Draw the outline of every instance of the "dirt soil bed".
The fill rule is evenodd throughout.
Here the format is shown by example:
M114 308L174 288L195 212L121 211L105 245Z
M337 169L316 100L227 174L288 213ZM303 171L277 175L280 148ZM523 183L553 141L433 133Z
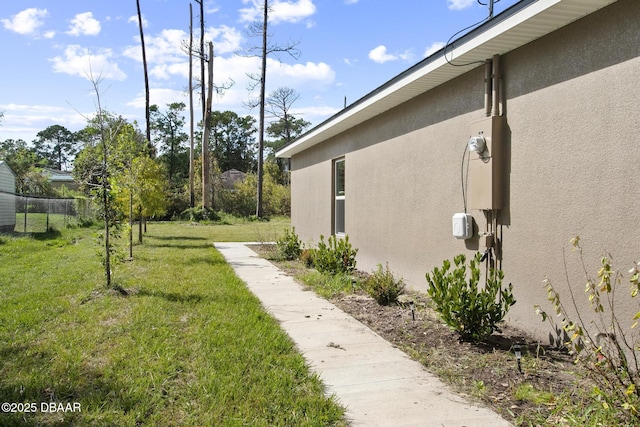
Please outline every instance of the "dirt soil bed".
M580 368L567 353L541 344L535 339L514 328L505 325L486 342L477 344L460 341L457 335L439 320L435 311L430 308L426 294L411 292L402 295L400 305L382 306L360 289L354 293L339 295L331 299L332 303L373 330L438 376L460 395L490 407L516 425L552 425L567 426L571 424L562 417L562 406L579 404L577 399L588 394L585 390L588 385ZM305 268L299 263L270 261L295 278ZM516 344L522 347L522 358L519 371L513 349ZM267 258L269 249L253 248ZM415 306L412 313L410 301Z
M544 421L545 425L562 425L561 417L553 414L558 396L566 395L576 388L579 377L577 367L570 356L557 350L541 346L533 339L515 329L505 326L500 333L494 334L486 343L474 344L459 341L457 336L438 320L435 312L428 308L428 301L421 294L405 295L404 301L414 300L415 320L407 304L388 306L381 306L369 296L361 294L340 296L331 300L335 305L366 325L413 358L421 362L430 371L438 375L460 394L472 400L480 401L494 409L508 420L518 424L530 424L524 420ZM523 356L520 373L513 351L513 345L521 345Z

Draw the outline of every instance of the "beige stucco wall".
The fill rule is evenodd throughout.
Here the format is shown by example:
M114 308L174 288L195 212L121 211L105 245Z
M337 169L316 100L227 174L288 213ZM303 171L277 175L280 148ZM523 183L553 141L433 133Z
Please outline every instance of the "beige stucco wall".
M500 215L505 280L513 283L518 302L512 309L508 321L543 337L549 329L534 315L533 304L546 306L546 295L540 283L547 275L561 290L565 284L565 261L579 298L583 296L584 280L576 257L571 252L567 241L578 233L583 238L588 269L595 275L603 249L613 253L617 265L625 271L640 257L640 244L638 238L640 182L640 149L637 136L640 130L640 1L620 0L605 9L502 57L506 98L505 206ZM460 172L470 122L483 117L483 71L482 66L399 107L292 158L292 222L303 241L317 241L320 234L331 234L332 158L346 156L346 231L355 247L359 247L358 267L366 271L385 261L415 289L426 290L425 273L460 252L471 254L480 248L477 239L462 241L452 237L451 216L463 210ZM482 230L486 226L483 213L470 210Z

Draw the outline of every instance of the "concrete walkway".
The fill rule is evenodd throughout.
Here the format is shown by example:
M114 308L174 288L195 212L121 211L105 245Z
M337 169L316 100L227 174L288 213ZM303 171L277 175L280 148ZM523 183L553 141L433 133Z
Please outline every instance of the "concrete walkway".
M511 426L508 422L490 410L469 403L453 393L437 378L374 332L332 304L309 291L305 291L291 278L241 243L216 243L215 247L220 251L238 275L261 301L266 310L274 316L296 344L312 369L319 374L329 394L335 394L337 398L347 409L347 416L353 426L405 426L488 427Z

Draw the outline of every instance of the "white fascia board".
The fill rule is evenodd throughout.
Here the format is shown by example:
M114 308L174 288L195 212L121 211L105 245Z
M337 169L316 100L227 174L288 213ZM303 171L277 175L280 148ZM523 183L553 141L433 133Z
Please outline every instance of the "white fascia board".
M616 1L617 0L536 0L502 21L490 26L479 34L447 52L447 59L443 54L443 50L433 55L438 55L422 66L418 63L415 71L411 72L411 68L311 130L277 152L276 157L287 158L343 132L441 84L473 69L473 67L457 67L449 65L448 61L463 63L483 61L495 54L504 54L551 32ZM419 91L405 91L412 86L431 75L436 71L441 71L443 76L430 83L422 84Z

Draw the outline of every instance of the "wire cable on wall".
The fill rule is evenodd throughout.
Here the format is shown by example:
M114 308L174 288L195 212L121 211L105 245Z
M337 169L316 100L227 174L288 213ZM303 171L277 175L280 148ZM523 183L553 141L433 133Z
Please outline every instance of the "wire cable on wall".
M464 213L467 213L467 199L468 177L469 159L466 164L467 165L466 176L465 173L465 158L470 156L468 149L468 143L465 143L465 149L463 153L461 168L461 180L462 194L464 210ZM469 154L469 156L466 155Z
M469 188L469 161L471 161L471 154L469 151L469 144L465 142L464 147L464 153L462 153L462 163L460 166L460 183L462 187L462 202L464 206L464 213L467 213L467 188ZM465 159L468 161L466 163L467 167L465 171Z
M452 46L451 42L457 35L466 31L474 28L493 18L493 5L501 0L494 1L492 0L487 0L487 3L483 3L479 0L476 0L478 4L485 6L490 4L490 11L487 17L478 22L471 25L453 34L449 39L445 45L444 50L444 57L448 64L455 66L467 66L477 64L481 64L485 61L472 61L467 63L457 64L452 62L454 58L452 56L450 61L447 57L447 49ZM453 51L453 49L450 50Z

